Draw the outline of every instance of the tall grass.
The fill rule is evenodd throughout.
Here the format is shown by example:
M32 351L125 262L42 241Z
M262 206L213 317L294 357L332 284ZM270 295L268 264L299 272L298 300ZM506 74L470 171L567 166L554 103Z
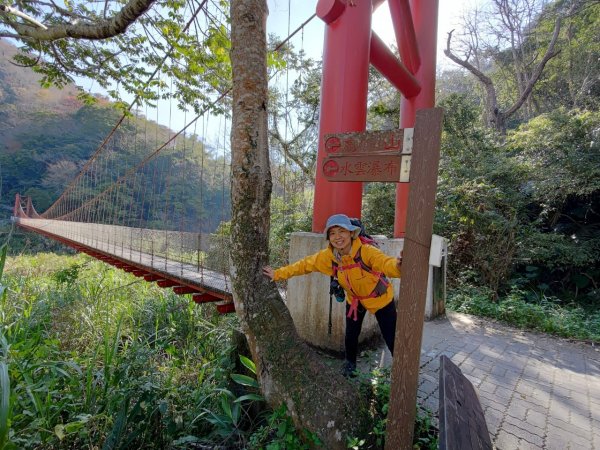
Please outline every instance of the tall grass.
M8 438L9 426L10 390L10 381L8 373L7 354L8 356L8 343L1 329L0 330L0 449L4 448ZM3 244L0 248L0 305L4 312L7 293L6 287L2 284L2 280L7 252L7 245Z
M4 338L0 358L0 379L2 394L0 405L0 442L7 448L98 448L109 449L142 448L184 448L192 441L208 440L214 427L207 420L198 420L203 408L218 410L220 406L219 390L230 385L228 374L232 370L230 334L236 324L234 316L217 316L212 306L200 307L184 298L82 256L63 256L40 254L33 257L8 258L4 280L6 298L2 300L2 331Z

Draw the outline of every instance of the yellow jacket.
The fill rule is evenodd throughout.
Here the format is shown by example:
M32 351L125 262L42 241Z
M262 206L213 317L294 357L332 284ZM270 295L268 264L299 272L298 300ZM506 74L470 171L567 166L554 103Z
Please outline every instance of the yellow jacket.
M369 245L363 245L359 239L353 239L350 255L343 255L340 259L336 259L331 244L325 249L304 258L292 264L280 268L274 271L274 281L285 280L298 275L302 275L314 272L320 272L329 276L333 276L333 261L338 264L337 278L339 283L346 292L346 301L351 304L353 295L359 297L368 297L373 291L379 280L377 275L367 272L361 266L343 270L344 266L355 265L355 258L359 250L361 258L365 265L373 271L382 273L388 277L400 278L401 273L397 265L397 259L387 255L376 247ZM361 303L371 314L387 305L394 299L393 287L390 282L385 293L376 297L359 299Z

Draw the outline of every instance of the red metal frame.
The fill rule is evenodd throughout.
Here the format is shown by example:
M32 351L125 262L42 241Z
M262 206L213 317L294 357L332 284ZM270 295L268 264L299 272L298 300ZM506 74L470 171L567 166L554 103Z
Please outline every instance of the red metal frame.
M400 128L414 127L416 109L433 107L435 102L435 74L438 0L389 0L388 2L402 63L398 60L379 38L371 30L371 12L381 4L383 0L319 0L316 10L317 14L326 24L324 44L317 167L321 167L327 155L323 137L328 134L365 130L366 122L369 62L388 79L402 93L401 116ZM322 232L328 217L336 213L345 213L351 216L360 217L362 198L362 183L356 182L333 183L326 180L321 170L317 170L316 179L312 230L316 232ZM409 183L402 183L397 185L397 192L394 237L404 237Z

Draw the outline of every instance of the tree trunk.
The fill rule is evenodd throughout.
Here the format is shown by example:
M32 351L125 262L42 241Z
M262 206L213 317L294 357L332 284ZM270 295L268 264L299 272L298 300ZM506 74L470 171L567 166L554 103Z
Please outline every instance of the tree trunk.
M312 350L299 338L290 315L273 283L263 276L261 269L268 261L268 240L270 213L271 178L268 151L267 109L266 26L267 7L265 0L231 0L232 40L231 56L233 76L233 119L231 139L232 157L232 263L233 295L237 313L257 367L257 372L264 395L272 407L285 403L298 428L304 428L316 434L328 449L346 448L346 436L358 434L362 416L365 411L356 388L330 367L326 366Z

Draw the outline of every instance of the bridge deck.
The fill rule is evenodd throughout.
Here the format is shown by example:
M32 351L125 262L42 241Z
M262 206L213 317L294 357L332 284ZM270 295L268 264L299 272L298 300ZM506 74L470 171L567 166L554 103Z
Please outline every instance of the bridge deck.
M223 300L231 301L231 285L229 275L205 267L200 264L195 264L173 259L169 256L177 251L178 256L188 256L193 252L197 253L197 260L200 261L200 248L207 247L206 243L192 247L185 240L191 241L187 235L192 235L201 241L201 236L197 234L153 230L110 225L27 218L14 218L15 222L21 227L59 241L78 250L91 254L99 259L110 258L113 265L121 263L125 266L156 275L154 282L161 279L174 281L178 285L192 288L199 292L206 292ZM145 251L148 246L152 251Z

